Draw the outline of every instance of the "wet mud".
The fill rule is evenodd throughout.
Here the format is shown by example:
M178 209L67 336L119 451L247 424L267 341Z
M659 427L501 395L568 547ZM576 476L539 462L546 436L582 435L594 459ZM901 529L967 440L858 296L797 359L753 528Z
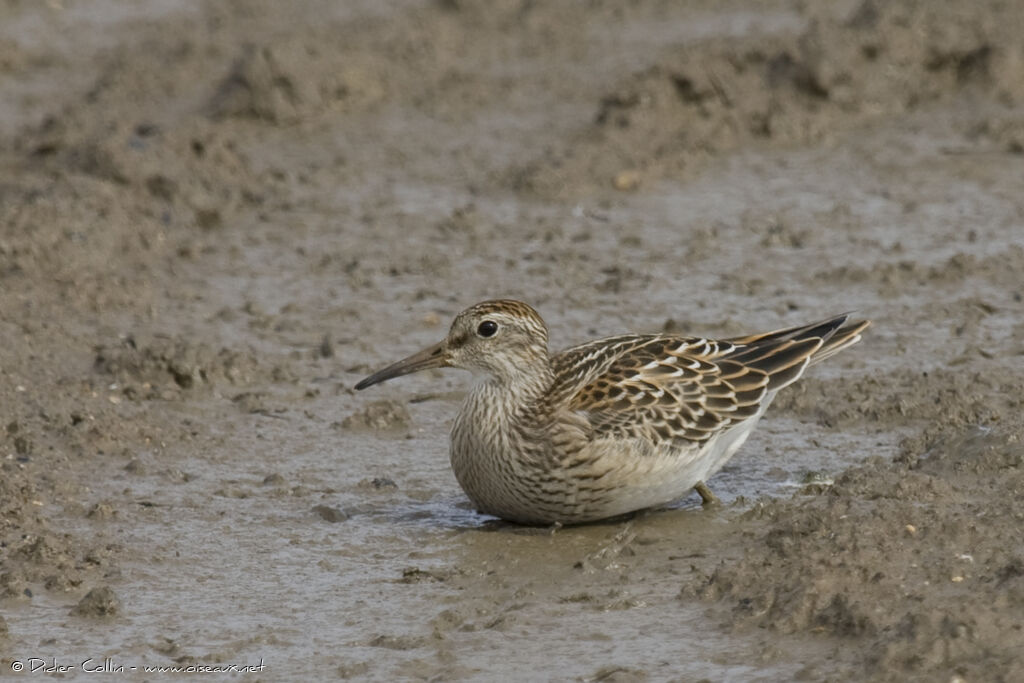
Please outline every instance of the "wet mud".
M374 680L1021 680L1024 676L1024 184L1024 8L1006 2L638 2L634 3L432 2L0 2L0 666L6 674L34 657L77 669L89 658L132 666L265 665L253 674L269 681L333 677ZM440 339L452 315L473 302L504 295L531 301L549 322L553 347L629 330L733 335L797 324L854 308L875 322L861 342L782 393L740 454L709 483L726 504L702 511L695 496L630 519L556 530L515 527L473 512L447 466L447 432L470 378L457 372L425 372L356 395L351 386L370 371Z

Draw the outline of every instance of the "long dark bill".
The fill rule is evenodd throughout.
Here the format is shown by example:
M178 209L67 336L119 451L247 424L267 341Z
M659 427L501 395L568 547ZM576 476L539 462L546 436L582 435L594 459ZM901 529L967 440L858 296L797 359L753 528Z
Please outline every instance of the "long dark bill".
M432 368L445 367L449 365L449 359L444 347L443 341L395 363L372 374L355 385L355 390L362 390L374 385L396 377Z

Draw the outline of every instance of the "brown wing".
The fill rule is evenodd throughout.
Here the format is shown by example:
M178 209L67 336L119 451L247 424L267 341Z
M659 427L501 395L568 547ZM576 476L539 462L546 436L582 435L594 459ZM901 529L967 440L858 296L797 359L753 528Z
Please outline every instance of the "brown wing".
M555 359L556 391L570 408L586 416L596 436L641 437L656 443L678 441L704 441L728 426L757 415L766 396L796 380L819 351L829 355L857 341L865 323L841 328L848 316L840 316L821 323L756 336L719 341L661 335L616 337L569 349ZM838 342L831 342L838 329L847 331Z

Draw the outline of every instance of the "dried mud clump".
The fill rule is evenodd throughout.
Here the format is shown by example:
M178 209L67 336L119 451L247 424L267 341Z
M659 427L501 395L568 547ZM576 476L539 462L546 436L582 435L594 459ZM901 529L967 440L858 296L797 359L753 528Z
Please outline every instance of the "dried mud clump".
M156 338L144 344L137 343L133 337L127 337L117 346L102 346L97 349L94 366L97 372L111 376L134 389L128 394L139 394L144 398L161 398L169 390L187 390L219 382L234 385L245 385L252 381L259 365L253 354L226 349L214 350L204 345L190 344L176 339Z
M362 409L343 419L340 425L345 430L369 430L381 432L395 432L407 430L411 423L411 417L405 405L395 401L382 400L372 402Z
M920 424L930 425L928 432L949 434L950 429L964 429L971 425L997 424L1007 416L1019 415L1024 409L1024 399L1016 389L1024 379L1024 372L1008 372L1004 369L989 371L939 368L931 371L906 368L893 371L886 376L855 375L827 381L808 378L778 396L773 403L773 409L815 419L827 427L844 427L857 424L874 426ZM925 443L913 436L908 442L915 441L920 449Z
M325 521L332 523L338 523L347 520L350 515L346 512L336 507L321 504L313 507L312 510L316 515Z
M731 604L731 619L735 625L754 625L788 633L811 632L833 635L864 651L869 674L908 672L962 675L969 680L1010 680L1021 674L1018 654L1024 644L1024 549L1014 541L1024 520L1024 430L1008 432L976 428L934 445L924 455L893 462L874 461L843 473L831 488L812 498L768 502L745 514L763 523L758 539L738 562L724 563L708 575L697 579L685 592Z
M22 469L17 462L5 461L0 468L0 599L24 600L33 598L33 587L40 584L49 589L71 589L82 581L82 561L75 559L81 551L70 535L52 532L39 504L43 495L31 476Z
M910 111L972 88L1007 103L1024 100L1024 47L1012 27L1023 25L1024 9L1001 5L1002 11L981 12L956 2L877 3L867 0L846 15L837 15L834 7L809 8L806 28L796 36L746 36L728 42L694 43L640 71L615 87L599 101L592 123L582 128L571 145L549 152L517 173L519 185L546 194L557 193L579 175L602 188L635 189L643 179L687 174L711 158L753 143L796 144L821 143L872 118ZM1005 13L1006 23L992 20ZM1012 134L1004 145L1013 149Z
M71 611L72 615L93 618L106 618L118 615L121 610L120 602L112 589L105 586L90 590Z
M815 274L815 280L820 281L827 279L852 285L868 284L891 296L909 287L918 287L961 284L970 278L981 276L1012 291L1020 282L1019 274L1024 266L1024 248L1012 244L1005 250L987 257L979 258L966 253L955 254L937 265L925 265L906 259L895 262L884 262L876 264L869 268L845 265Z
M234 117L255 119L274 124L293 124L332 105L349 105L354 99L368 104L382 95L381 88L370 85L374 80L358 69L353 69L353 61L333 63L310 46L296 40L272 45L243 45L237 58L207 103L206 113L216 120Z

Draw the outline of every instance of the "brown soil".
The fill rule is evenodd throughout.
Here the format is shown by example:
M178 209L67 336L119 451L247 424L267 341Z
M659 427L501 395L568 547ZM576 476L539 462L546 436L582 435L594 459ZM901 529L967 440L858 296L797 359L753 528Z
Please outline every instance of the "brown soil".
M116 653L128 665L266 662L268 679L323 677L469 679L489 676L599 680L1024 680L1024 191L1024 5L999 0L802 3L644 0L632 3L437 2L0 2L0 635L3 671L34 656L71 665ZM692 502L622 523L549 531L520 529L474 515L447 468L445 436L467 378L437 372L356 396L350 386L370 370L440 339L451 316L476 300L509 295L534 303L550 322L555 346L634 329L739 335L855 309L875 322L864 341L779 396L758 434L711 486L729 503L719 512L700 512Z

